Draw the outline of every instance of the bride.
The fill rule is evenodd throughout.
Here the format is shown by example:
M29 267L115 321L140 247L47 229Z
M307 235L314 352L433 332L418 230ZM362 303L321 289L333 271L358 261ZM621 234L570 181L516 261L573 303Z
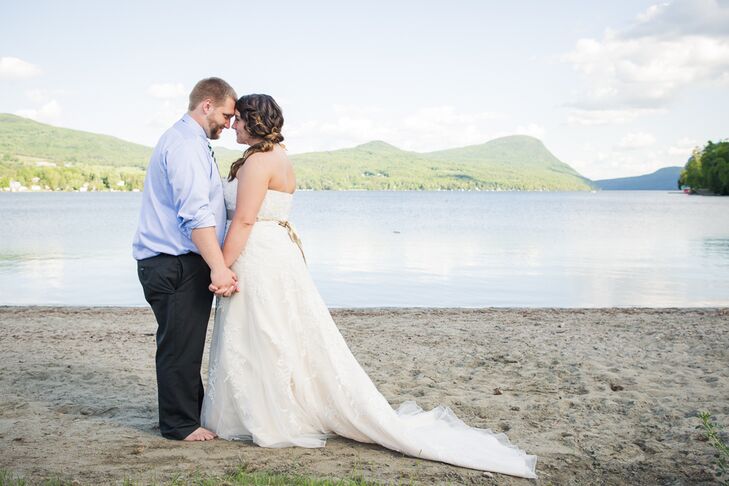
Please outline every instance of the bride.
M202 425L225 439L251 440L262 447L324 447L327 438L333 434L368 443L375 443L411 456L515 476L535 478L536 458L510 444L505 435L467 426L445 406L425 412L413 402L406 402L394 411L355 359L332 319L309 274L299 238L288 220L296 184L293 168L282 144L282 110L269 95L251 94L237 100L234 125L238 143L250 146L232 166L224 192L230 225L223 248L225 261L239 277L239 292L221 300L216 314L210 356L208 386L202 409Z

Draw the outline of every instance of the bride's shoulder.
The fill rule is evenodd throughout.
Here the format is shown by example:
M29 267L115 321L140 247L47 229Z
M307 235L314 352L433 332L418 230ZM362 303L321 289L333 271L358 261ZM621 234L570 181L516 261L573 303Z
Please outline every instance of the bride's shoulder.
M265 154L260 152L250 155L245 162L238 170L235 177L239 179L241 178L266 174L272 171L272 166L271 161Z
M284 152L283 156L277 151L261 152L257 152L249 156L239 170L239 175L252 173L273 175L280 171L282 164L290 164L290 161Z
M246 160L244 165L250 162L257 165L269 164L280 159L281 155L276 149L263 152L256 152L250 155Z
M280 171L282 163L286 165L292 165L285 151L279 147L274 148L276 149L265 152L256 152L248 156L243 164L237 169L236 176L237 179L243 178L251 176L256 177L262 177L269 176L269 179Z

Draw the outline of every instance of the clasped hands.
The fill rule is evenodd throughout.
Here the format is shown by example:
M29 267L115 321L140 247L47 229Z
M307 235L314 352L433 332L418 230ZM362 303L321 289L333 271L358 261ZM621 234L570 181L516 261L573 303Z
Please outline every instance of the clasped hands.
M224 267L217 269L213 269L211 272L211 283L208 288L212 292L217 296L230 297L231 295L239 290L238 285L238 279L236 274L228 267Z

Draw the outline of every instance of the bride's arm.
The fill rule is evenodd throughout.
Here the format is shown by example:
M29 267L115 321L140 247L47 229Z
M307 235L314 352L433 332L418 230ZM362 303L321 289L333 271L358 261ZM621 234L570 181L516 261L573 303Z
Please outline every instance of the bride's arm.
M224 242L223 255L226 266L231 267L244 249L266 193L271 176L261 156L265 154L252 154L237 172L238 186L236 200L236 208L227 234Z

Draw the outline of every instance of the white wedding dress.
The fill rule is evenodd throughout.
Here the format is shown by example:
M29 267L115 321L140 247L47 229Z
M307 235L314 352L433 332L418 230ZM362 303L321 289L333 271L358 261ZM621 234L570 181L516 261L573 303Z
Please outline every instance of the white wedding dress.
M232 268L239 278L240 292L222 299L216 313L210 356L208 384L202 409L202 425L225 439L251 440L262 447L323 447L327 437L334 434L362 442L378 444L414 457L444 462L459 466L535 479L536 456L530 455L512 445L504 434L466 426L449 408L440 406L426 413L410 400L394 410L373 383L354 357L332 319L310 276L293 231L279 223L288 221L292 200L291 194L268 190L244 250ZM235 181L225 186L226 205L231 213L234 209L237 185Z

